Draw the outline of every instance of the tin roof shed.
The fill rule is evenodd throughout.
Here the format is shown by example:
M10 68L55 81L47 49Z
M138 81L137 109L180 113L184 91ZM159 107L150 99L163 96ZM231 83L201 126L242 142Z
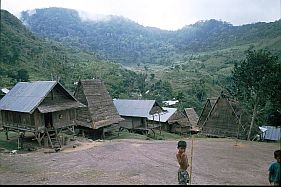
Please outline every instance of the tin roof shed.
M11 111L27 113L33 113L38 106L39 111L42 113L52 112L72 108L85 107L73 97L59 82L55 81L35 81L33 82L18 82L0 101L0 110L4 110ZM67 103L41 103L44 99L51 91L55 87L62 91L66 97L70 99Z
M281 138L281 129L280 127L268 126L263 126L259 127L262 132L262 139L267 140L280 140Z

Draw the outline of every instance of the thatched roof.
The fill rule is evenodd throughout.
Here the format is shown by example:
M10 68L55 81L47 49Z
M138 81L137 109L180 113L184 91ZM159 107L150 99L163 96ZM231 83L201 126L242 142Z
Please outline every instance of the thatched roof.
M112 99L107 90L104 84L101 80L97 79L92 79L90 80L80 80L78 83L74 96L80 101L87 106L87 111L89 115L87 116L88 120L90 120L91 125L89 126L85 124L85 126L96 129L102 127L117 123L123 120L125 120L124 119L120 117L116 108L113 103ZM77 113L81 112L78 109Z
M197 123L199 118L195 110L193 109L195 108L186 108L184 109L187 116L192 126L196 126Z
M219 97L214 97L210 98L207 98L207 102L209 102L211 107L213 107L218 98Z
M191 126L190 122L188 120L187 116L182 112L178 110L169 118L168 122L169 124L176 123L177 123L183 127Z
M197 125L198 127L202 127L202 126L206 119L209 113L215 104L218 98L219 97L215 97L211 98L207 98L206 102L200 115L198 120Z
M185 108L184 110L187 117L193 129L197 129L197 123L199 119L199 118L195 110L193 109L195 108Z
M248 130L248 125L250 122L250 115L245 112L241 107L238 101L224 93L222 91L220 95L214 104L211 108L206 105L201 114L198 124L202 131L210 134L214 134L233 137L236 137L239 129L239 136L245 136ZM258 127L253 127L253 130L256 131Z

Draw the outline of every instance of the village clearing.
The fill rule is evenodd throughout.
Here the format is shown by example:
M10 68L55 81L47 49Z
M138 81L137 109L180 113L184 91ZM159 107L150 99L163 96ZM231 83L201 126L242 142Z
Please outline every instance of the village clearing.
M38 184L177 184L177 172L178 166L175 155L177 148L177 140L127 139L97 140L95 141L85 138L79 138L63 148L62 150L57 152L43 148L28 152L15 154L2 152L0 154L0 185L23 184L27 185ZM268 180L268 166L274 160L273 155L274 150L280 149L280 142L259 142L247 141L224 138L200 138L195 136L193 143L193 152L192 163L191 184L210 185L269 185ZM191 163L191 155L192 137L181 138L186 140L188 144L187 152Z

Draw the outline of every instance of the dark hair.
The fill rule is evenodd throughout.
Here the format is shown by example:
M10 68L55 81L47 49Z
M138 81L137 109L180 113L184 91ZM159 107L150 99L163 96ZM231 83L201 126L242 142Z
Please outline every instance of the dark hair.
M275 151L274 152L274 157L276 160L277 157L281 157L281 150L277 150Z
M186 148L187 145L186 142L181 140L181 141L178 142L178 149L179 147Z

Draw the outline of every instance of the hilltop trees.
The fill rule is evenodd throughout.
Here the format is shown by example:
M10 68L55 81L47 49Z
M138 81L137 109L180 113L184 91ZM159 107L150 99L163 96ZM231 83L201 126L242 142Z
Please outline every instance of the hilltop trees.
M281 71L280 70L281 64L277 56L272 55L269 51L261 49L257 51L255 50L248 50L246 53L246 59L242 60L240 63L236 63L232 72L234 84L234 93L244 105L247 108L251 111L252 117L250 127L248 134L248 141L250 138L252 128L256 121L258 116L269 106L271 110L277 110L280 106L272 104L272 101L280 103L280 98L281 97L277 98L278 93L280 97L280 84Z

